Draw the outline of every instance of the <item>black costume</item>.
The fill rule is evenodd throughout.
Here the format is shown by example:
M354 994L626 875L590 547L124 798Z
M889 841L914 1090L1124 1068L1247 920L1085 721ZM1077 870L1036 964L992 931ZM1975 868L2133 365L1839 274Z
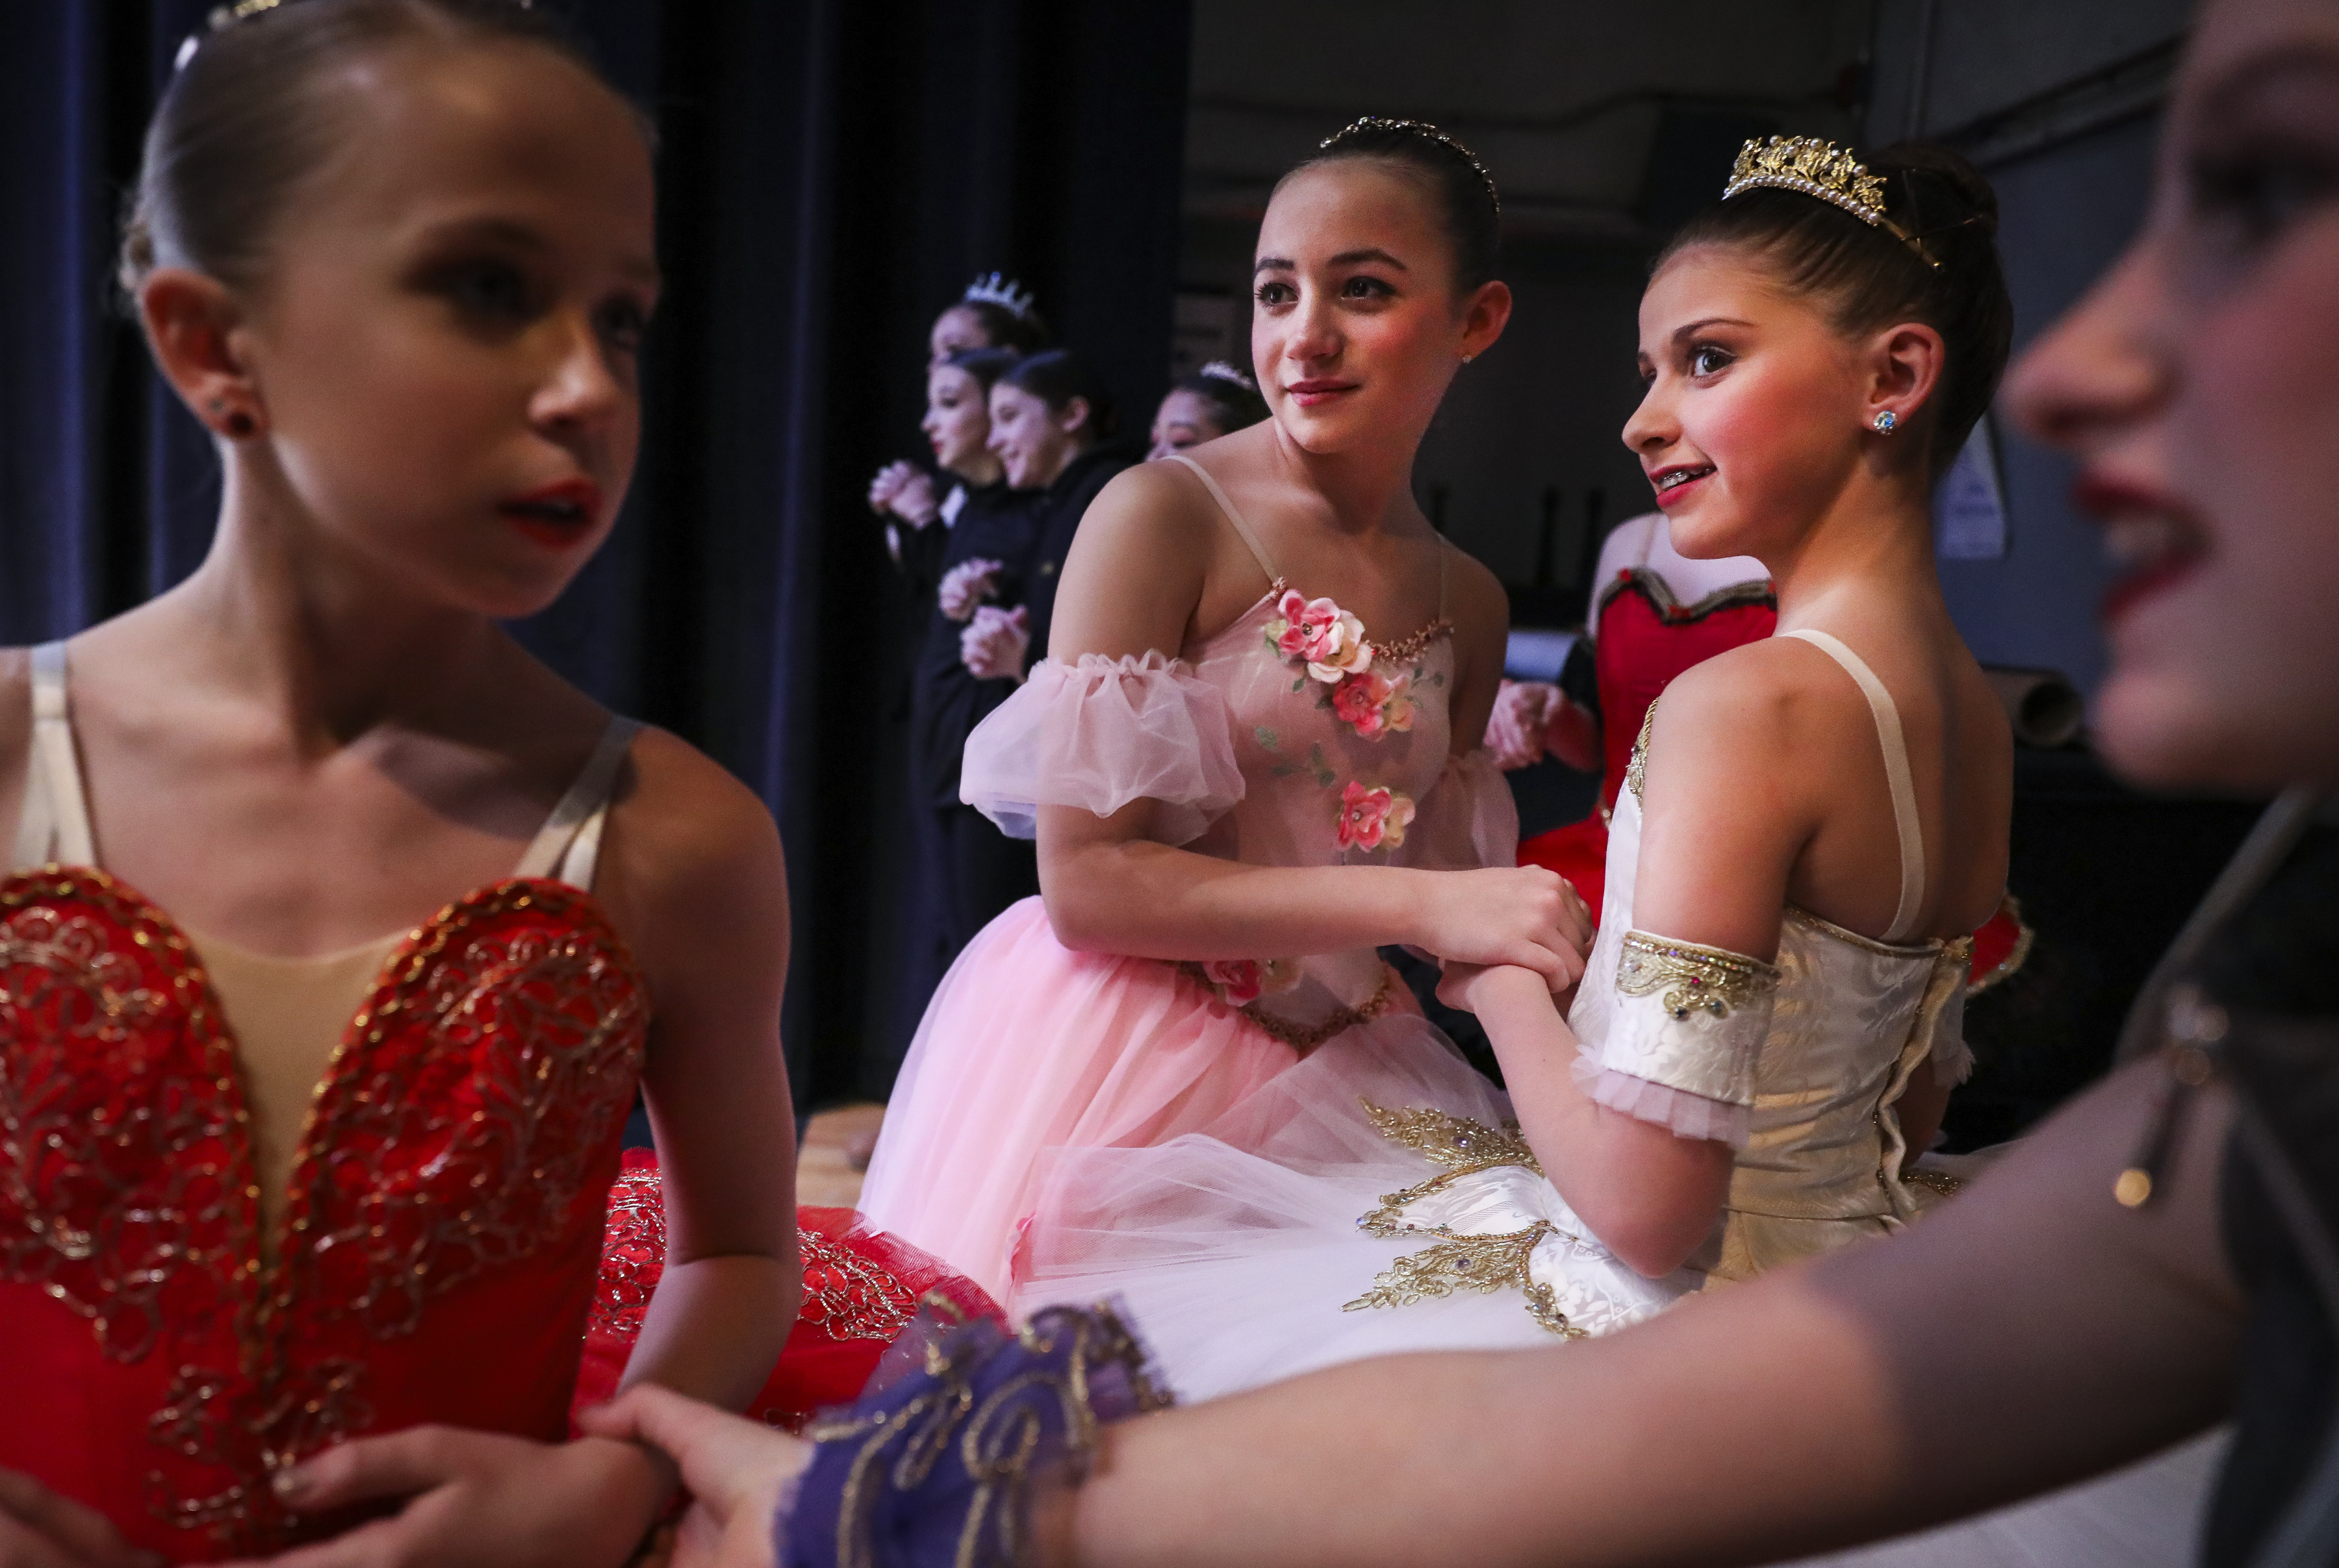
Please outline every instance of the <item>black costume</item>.
M2223 1227L2229 1259L2248 1299L2234 1441L2210 1514L2203 1561L2210 1568L2294 1568L2339 1563L2339 1001L2330 979L2339 969L2339 830L2317 826L2206 953L2196 978L2228 1020L2217 1050L2238 1096L2240 1118L2227 1157L2222 1194ZM2293 1550L2269 1555L2278 1539Z

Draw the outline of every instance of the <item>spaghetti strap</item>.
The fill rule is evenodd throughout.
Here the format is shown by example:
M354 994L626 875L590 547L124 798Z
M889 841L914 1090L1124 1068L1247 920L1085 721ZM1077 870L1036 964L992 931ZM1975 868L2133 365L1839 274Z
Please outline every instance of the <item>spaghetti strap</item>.
M1436 619L1442 622L1449 619L1448 587L1450 579L1450 557L1456 547L1442 535L1438 535L1439 595Z
M1925 878L1924 844L1902 727L1894 700L1872 670L1841 641L1826 632L1798 628L1780 635L1802 640L1828 654L1851 676L1866 698L1877 728L1887 775L1900 849L1900 883L1899 902L1891 925L1881 940L1893 943L1908 939L1923 899Z
M1283 584L1284 579L1249 526L1212 476L1199 463L1182 454L1170 454L1166 460L1181 465L1197 476L1243 541L1268 579L1271 587Z
M31 680L34 725L17 832L8 868L13 872L32 870L50 863L96 866L94 835L70 721L64 642L56 640L31 649Z
M637 720L613 715L590 757L529 845L513 875L528 878L549 877L582 891L590 892L609 801L621 764L642 725Z

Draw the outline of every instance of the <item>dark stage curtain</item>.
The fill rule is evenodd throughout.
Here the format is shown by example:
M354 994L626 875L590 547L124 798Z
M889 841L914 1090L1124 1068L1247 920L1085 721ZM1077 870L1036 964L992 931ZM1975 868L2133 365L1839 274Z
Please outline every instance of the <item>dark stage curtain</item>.
M733 769L773 806L788 847L796 935L785 1029L800 1105L885 1090L894 1061L906 806L898 697L916 632L860 495L878 464L917 450L924 331L933 313L974 273L1001 268L1035 286L1060 337L1095 359L1132 419L1142 419L1165 380L1176 261L1189 14L1186 0L555 0L661 127L661 248L670 290L648 350L644 463L614 537L561 602L518 630L528 642L602 700L677 731ZM211 0L5 0L0 112L0 642L20 644L75 630L180 579L206 548L218 501L217 468L202 432L160 389L109 285L114 218L156 90Z

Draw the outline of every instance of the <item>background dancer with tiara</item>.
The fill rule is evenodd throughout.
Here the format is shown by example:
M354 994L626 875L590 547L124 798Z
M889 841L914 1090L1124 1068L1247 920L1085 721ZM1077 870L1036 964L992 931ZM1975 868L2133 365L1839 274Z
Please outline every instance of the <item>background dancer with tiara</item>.
M1396 1062L1459 1060L1377 959L1378 944L1406 942L1457 961L1523 964L1559 989L1575 980L1585 922L1554 874L1513 867L1516 822L1503 779L1476 747L1500 674L1506 606L1493 577L1438 537L1411 498L1413 455L1454 374L1501 334L1510 294L1493 276L1499 216L1492 180L1460 146L1428 126L1367 119L1345 130L1279 187L1261 234L1252 350L1273 419L1117 478L1087 512L1055 597L1050 656L968 742L964 798L1038 839L1043 897L1012 908L971 945L936 994L892 1100L863 1200L870 1218L1002 1292L1051 1149L1154 1144L1240 1116L1260 1090L1327 1042L1361 1040Z
M1252 377L1226 361L1213 360L1173 384L1159 406L1150 435L1148 460L1158 460L1260 422L1270 415Z
M978 488L997 479L978 450L971 464L976 471L972 478L937 455L936 465L955 480L947 490L929 469L905 459L888 464L873 478L868 494L870 508L883 519L889 554L910 585L915 604L931 607L944 566L948 533L973 482ZM958 354L987 350L1019 359L1049 347L1051 335L1030 291L993 271L972 281L960 297L938 314L929 332L929 435L932 439L933 375Z

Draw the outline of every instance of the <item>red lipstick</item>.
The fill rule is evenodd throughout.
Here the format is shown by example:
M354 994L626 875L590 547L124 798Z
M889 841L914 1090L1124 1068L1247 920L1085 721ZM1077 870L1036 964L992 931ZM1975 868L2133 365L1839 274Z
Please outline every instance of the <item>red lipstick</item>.
M2113 558L2122 569L2105 592L2098 613L2107 627L2116 624L2137 605L2186 580L2208 557L2207 540L2186 509L2171 497L2146 487L2101 474L2084 474L2075 486L2072 497L2075 508L2098 519Z
M601 488L587 478L577 478L539 486L505 499L497 507L498 514L522 534L548 548L567 548L589 537L604 511Z

